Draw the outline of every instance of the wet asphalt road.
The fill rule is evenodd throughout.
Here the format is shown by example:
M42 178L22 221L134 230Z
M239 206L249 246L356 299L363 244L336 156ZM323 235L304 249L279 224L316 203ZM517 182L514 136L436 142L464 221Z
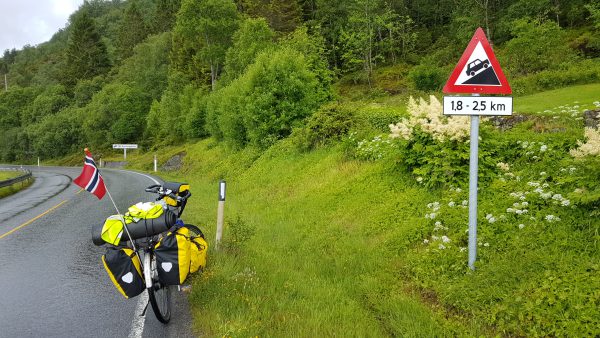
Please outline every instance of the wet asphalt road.
M94 246L91 240L91 225L103 222L107 216L116 213L107 195L100 201L93 195L79 189L71 180L81 173L81 168L30 167L36 180L32 186L14 195L0 200L0 337L192 337L190 312L185 295L174 289L172 293L173 309L171 321L167 326L157 321L149 305L144 318L139 316L143 307L142 296L127 300L115 289L103 267L100 257L106 249ZM143 191L145 187L155 183L149 178L132 172L115 170L102 170L103 177L118 207L123 210L136 202L154 200L152 195Z

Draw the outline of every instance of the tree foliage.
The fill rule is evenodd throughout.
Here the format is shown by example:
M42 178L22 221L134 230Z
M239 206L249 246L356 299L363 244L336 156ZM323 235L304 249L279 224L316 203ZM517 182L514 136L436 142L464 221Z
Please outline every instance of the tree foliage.
M206 69L210 77L210 84L214 90L225 60L225 54L231 42L232 37L238 26L239 15L235 4L230 0L207 0L203 1L189 0L183 0L174 30L172 62L175 69L184 73L193 79L198 77L199 70Z
M400 92L412 90L437 91L477 27L483 27L509 77L517 83L549 83L553 86L592 80L598 77L593 71L574 71L582 59L600 58L600 3L596 0L472 0L461 1L395 0L201 0L86 0L70 18L68 25L54 34L50 41L18 50L6 50L0 58L0 76L7 78L8 91L0 93L0 161L28 160L36 154L52 157L68 153L75 143L106 147L112 142L136 142L154 144L181 142L187 139L211 136L240 147L249 144L265 147L286 136L324 103L333 100L332 83L339 79L370 84L389 72Z
M66 52L65 85L73 86L81 79L90 79L96 76L107 73L110 69L110 62L106 46L96 28L95 23L90 16L87 11L83 11L72 17L71 27L71 31Z

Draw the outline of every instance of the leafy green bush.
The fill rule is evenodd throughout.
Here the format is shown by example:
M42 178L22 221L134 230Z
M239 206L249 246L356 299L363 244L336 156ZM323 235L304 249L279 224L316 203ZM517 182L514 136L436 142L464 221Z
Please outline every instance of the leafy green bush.
M256 227L246 222L241 216L242 215L238 215L235 219L226 221L226 231L228 232L223 242L224 247L230 252L234 254L239 254L248 242L254 235L256 231Z
M514 21L512 25L511 32L515 37L506 43L503 52L500 56L510 74L514 76L525 75L553 68L563 63L571 61L576 58L575 52L566 44L564 32L555 22L540 20L519 19Z
M335 103L324 106L307 119L304 127L296 130L294 136L296 144L300 150L306 151L314 148L320 145L323 145L335 140L339 140L348 133L354 122L355 117L353 112L339 104Z
M298 125L301 120L312 114L314 110L320 106L325 96L314 73L309 70L305 58L298 52L288 49L284 49L275 53L261 54L257 59L256 63L249 67L244 79L248 87L248 95L245 99L245 109L244 118L247 126L249 141L261 147L268 147L278 139L288 136L291 132L293 127Z
M422 64L417 66L416 66L409 72L408 76L411 81L414 88L421 91L440 91L447 78L447 72L442 68L427 64Z
M565 64L558 68L550 70L544 70L528 76L517 78L510 82L515 94L520 95L529 94L542 91L564 87L572 85L594 83L600 81L600 63L594 60L585 60L580 62L570 64L570 63Z

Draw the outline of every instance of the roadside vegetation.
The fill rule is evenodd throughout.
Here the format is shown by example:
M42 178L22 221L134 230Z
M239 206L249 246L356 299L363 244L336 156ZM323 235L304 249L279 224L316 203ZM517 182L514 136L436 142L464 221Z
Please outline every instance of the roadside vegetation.
M598 134L584 136L584 110L598 108L600 84L567 88L523 97L515 101L515 116L484 121L481 134L478 262L474 273L467 268L468 147L465 143L465 124L413 125L410 138L398 137L399 123L409 127L411 114L433 111L439 116L441 107L429 98L400 107L386 100L363 106L363 110L398 111L397 123L385 131L375 113L336 114L340 106L323 108L289 137L266 150L250 146L238 151L210 139L161 151L161 164L176 154L187 153L181 170L160 173L163 177L191 182L196 202L189 206L189 222L200 224L211 241L214 237L218 180L227 179L226 226L221 250L211 249L211 259L205 272L194 279L191 298L197 331L210 336L312 336L351 332L359 336L576 336L597 335L600 319L598 308L599 198L598 181ZM140 155L131 165L136 169L151 170L152 153ZM436 130L448 134L444 140L437 138ZM548 96L563 102L556 107Z
M209 336L600 336L599 210L600 198L598 112L600 108L600 43L600 5L594 1L426 1L310 1L152 0L104 1L87 1L49 43L6 52L0 63L0 74L8 73L9 90L0 94L0 161L28 163L38 157L80 164L82 148L90 147L97 158L116 158L111 143L139 143L142 150L128 155L130 168L149 171L157 153L162 177L190 182L195 202L189 205L189 221L200 225L213 240L218 179L228 180L227 219L224 241L218 251L211 241L211 257L204 273L194 278L191 299L197 333ZM441 116L440 89L478 25L484 28L514 90L514 116L484 119L481 129L478 263L474 273L467 268L468 118ZM176 155L183 160L177 166L164 165Z
M0 188L0 199L9 196L26 188L33 183L33 179L17 183L7 187ZM24 173L17 171L0 171L0 182L22 175Z

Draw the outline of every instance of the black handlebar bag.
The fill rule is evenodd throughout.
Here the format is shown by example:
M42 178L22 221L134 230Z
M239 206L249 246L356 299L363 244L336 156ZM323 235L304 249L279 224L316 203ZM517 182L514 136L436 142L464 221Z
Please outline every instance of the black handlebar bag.
M132 249L126 248L120 248L109 247L106 252L107 253L101 257L105 268L111 280L117 289L124 297L128 299L136 296L143 292L145 286L139 258Z

